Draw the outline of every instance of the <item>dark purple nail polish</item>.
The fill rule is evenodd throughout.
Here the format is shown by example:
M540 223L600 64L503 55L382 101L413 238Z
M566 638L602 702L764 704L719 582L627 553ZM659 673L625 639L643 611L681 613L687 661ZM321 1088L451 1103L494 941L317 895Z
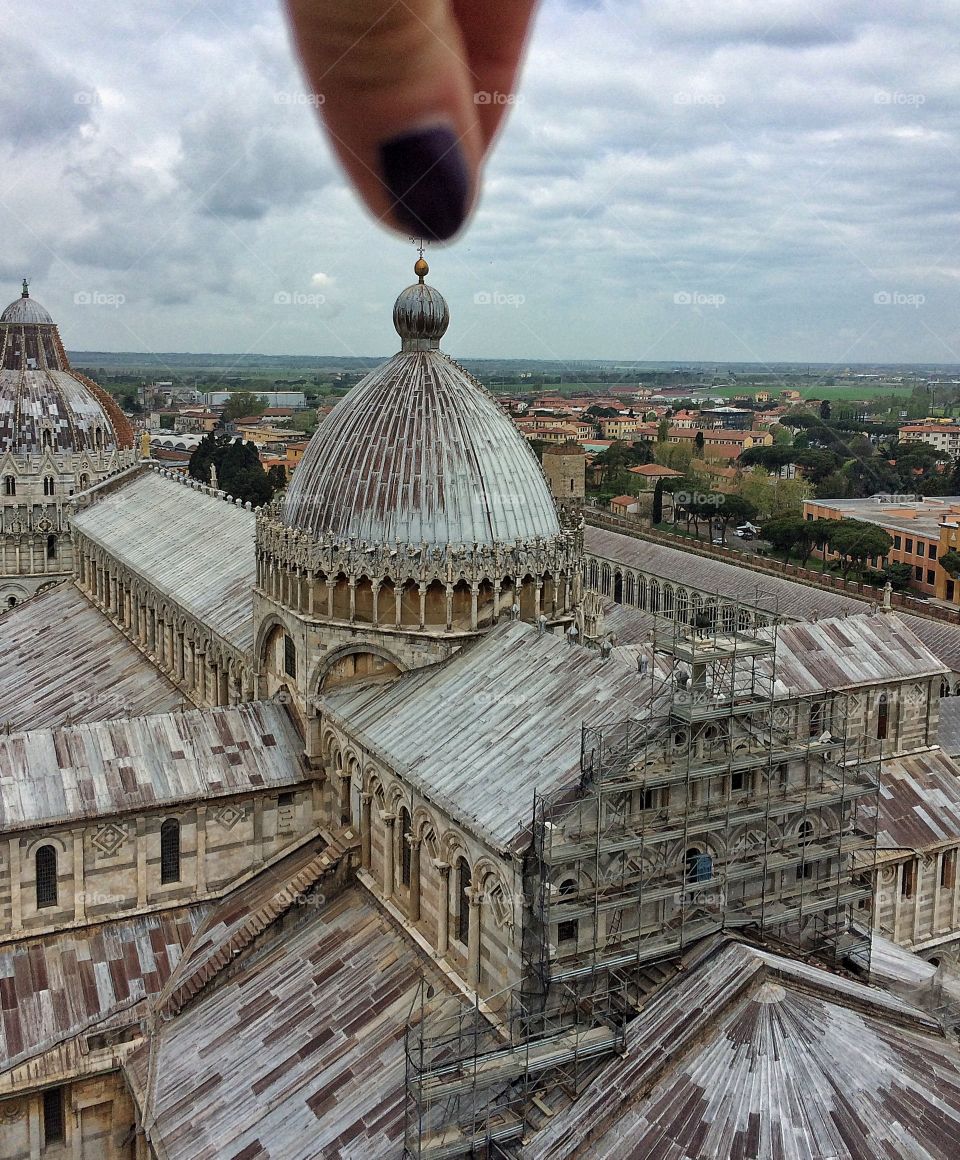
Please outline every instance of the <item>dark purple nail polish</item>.
M396 223L413 234L434 241L446 240L458 230L466 215L470 184L466 163L456 135L449 127L438 126L408 133L388 140L380 146L381 174L393 201L391 208Z

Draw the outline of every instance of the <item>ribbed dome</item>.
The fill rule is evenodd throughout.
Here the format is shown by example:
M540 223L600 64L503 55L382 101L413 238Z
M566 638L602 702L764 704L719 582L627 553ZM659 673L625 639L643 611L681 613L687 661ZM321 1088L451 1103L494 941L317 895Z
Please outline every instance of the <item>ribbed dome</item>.
M292 479L283 510L283 522L319 537L362 540L370 544L491 545L552 538L561 534L555 507L535 454L493 398L461 368L435 347L448 319L446 304L438 291L421 283L402 292L394 311L405 327L416 320L410 302L422 301L433 321L415 338L406 336L397 322L403 340L431 345L402 351L362 380L320 425Z
M133 431L113 397L91 380L72 371L57 328L48 312L30 297L25 280L21 297L9 305L0 316L0 452L26 453L92 450L108 453L133 446Z
M406 288L397 298L393 313L394 326L402 340L403 351L436 349L449 324L449 313L446 301L439 292L421 281Z

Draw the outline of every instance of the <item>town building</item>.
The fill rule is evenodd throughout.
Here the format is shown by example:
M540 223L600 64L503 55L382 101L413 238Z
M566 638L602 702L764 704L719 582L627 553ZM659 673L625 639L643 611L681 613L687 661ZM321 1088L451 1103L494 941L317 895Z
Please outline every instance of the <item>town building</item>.
M804 519L856 519L879 526L892 538L892 547L884 558L873 560L876 567L891 563L906 564L911 570L910 587L916 591L960 606L960 586L956 577L946 572L938 561L946 552L960 548L960 497L922 497L880 493L864 499L825 499L804 501ZM837 554L826 549L826 558L837 558ZM824 558L825 550L817 549L816 556Z
M919 422L902 425L899 429L899 441L904 442L914 441L926 443L949 458L956 458L960 451L960 426L948 420L931 418Z

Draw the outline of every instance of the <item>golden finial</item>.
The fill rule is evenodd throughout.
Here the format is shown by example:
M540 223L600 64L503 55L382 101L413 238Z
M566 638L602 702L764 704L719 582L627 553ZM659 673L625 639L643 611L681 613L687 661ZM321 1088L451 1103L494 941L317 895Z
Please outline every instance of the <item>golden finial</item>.
M429 267L427 262L422 256L415 262L414 271L418 277L420 284L424 282L425 277L429 272Z

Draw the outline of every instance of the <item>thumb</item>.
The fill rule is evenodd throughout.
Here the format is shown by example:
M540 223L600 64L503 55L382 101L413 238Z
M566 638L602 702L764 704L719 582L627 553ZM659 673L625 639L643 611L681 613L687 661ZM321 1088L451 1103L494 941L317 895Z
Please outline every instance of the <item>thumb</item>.
M294 38L310 85L317 95L324 124L340 161L374 215L404 232L441 241L457 233L472 205L485 144L473 96L475 89L460 29L445 0L286 0Z

